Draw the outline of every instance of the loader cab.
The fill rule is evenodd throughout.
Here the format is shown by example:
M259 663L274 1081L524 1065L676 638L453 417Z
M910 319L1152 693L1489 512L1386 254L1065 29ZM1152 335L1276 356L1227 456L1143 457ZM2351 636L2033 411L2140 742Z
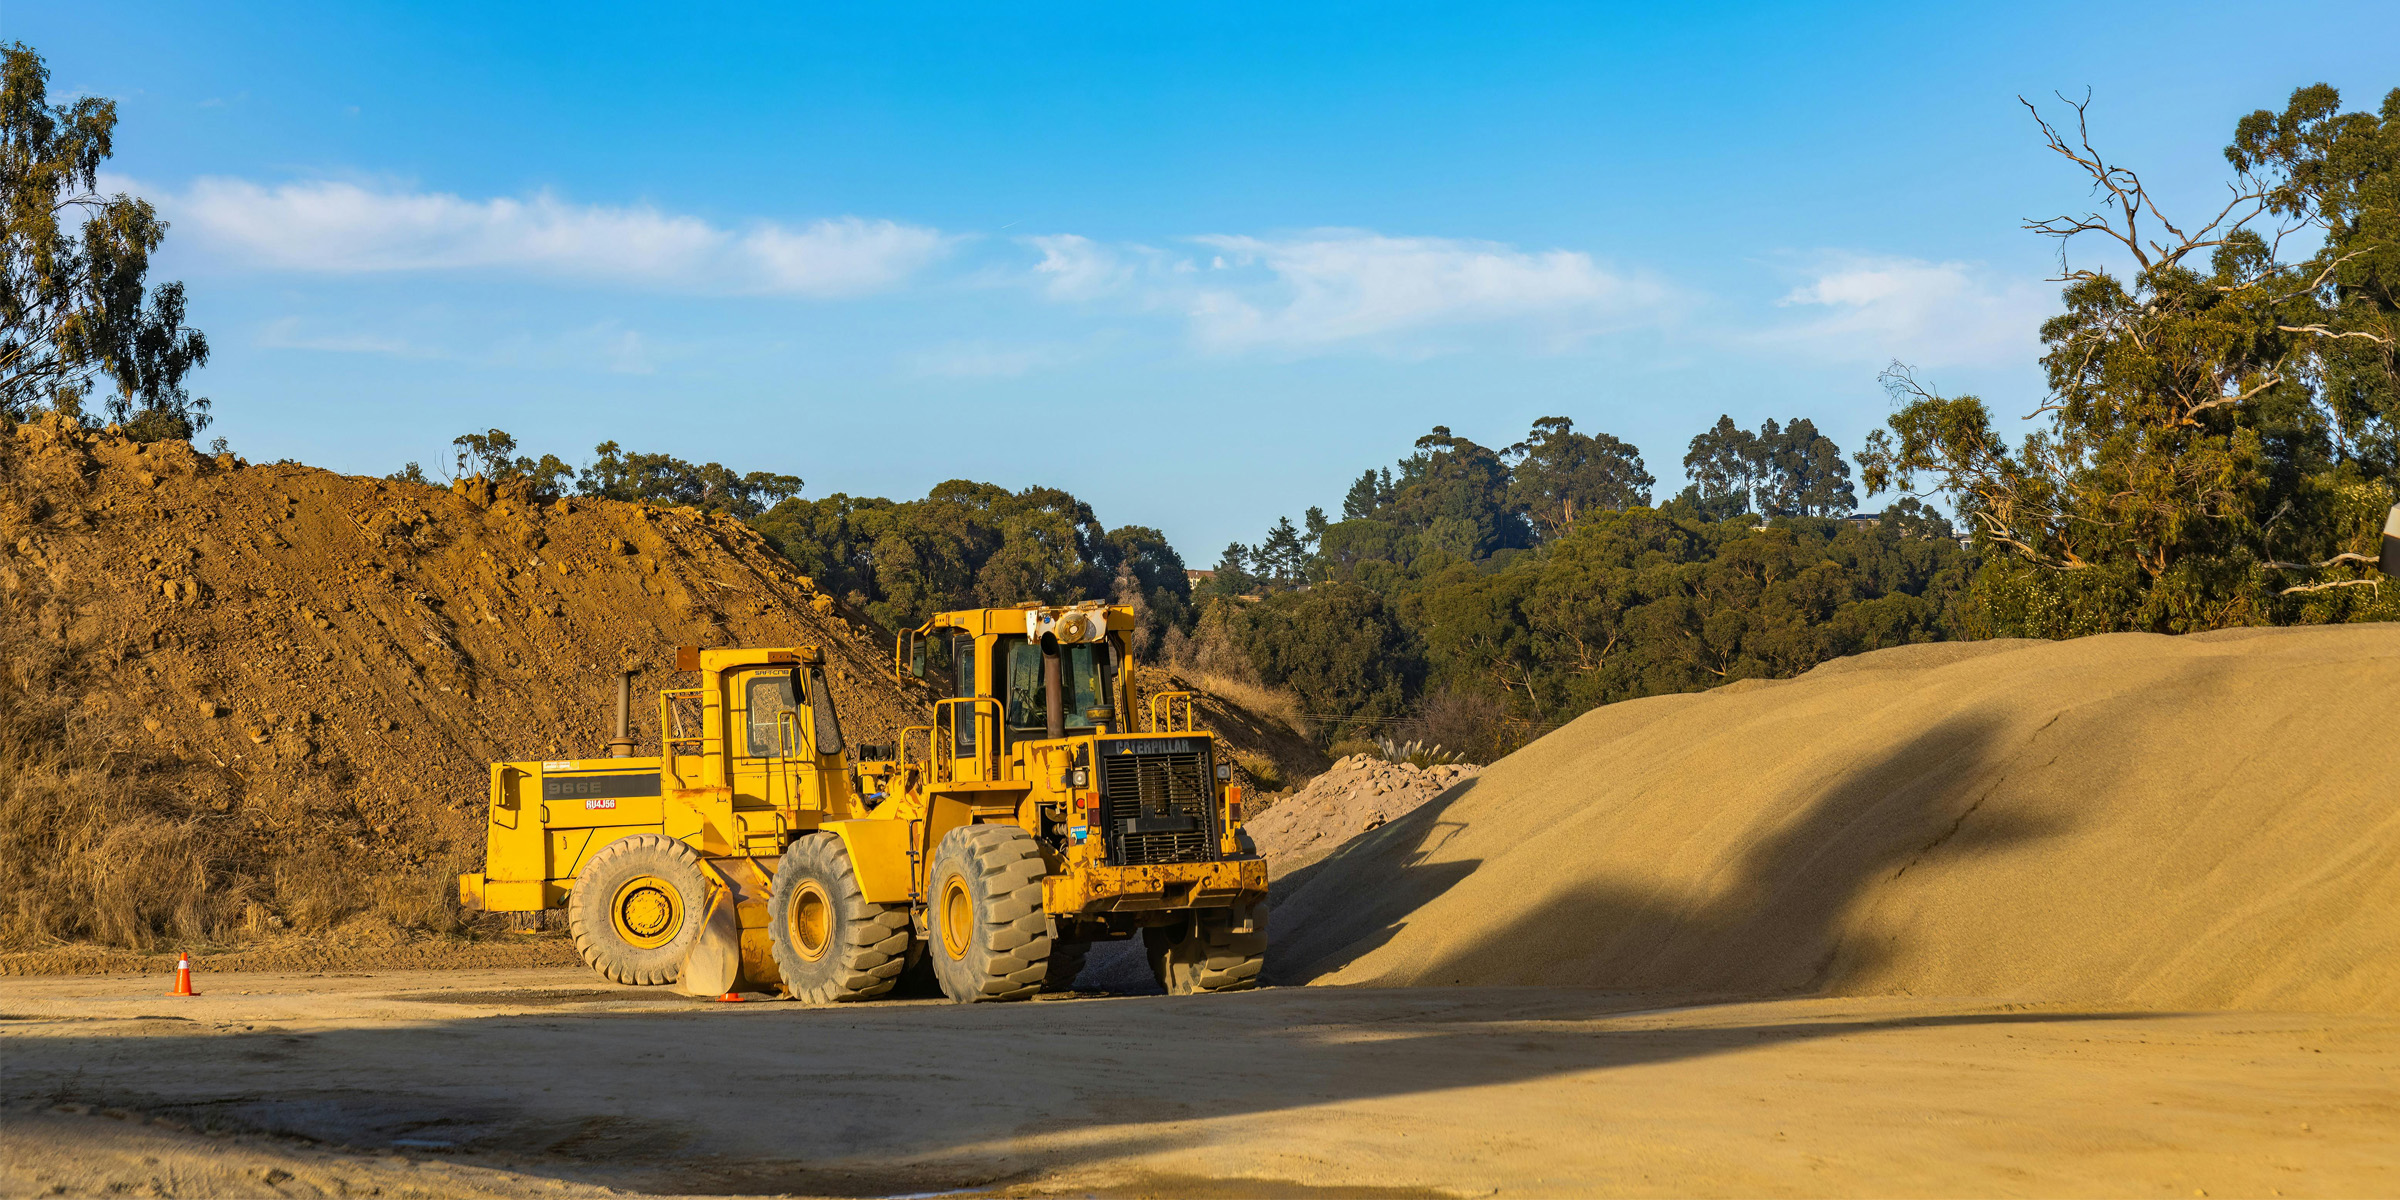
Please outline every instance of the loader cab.
M1016 633L999 637L994 648L995 677L1002 681L1007 738L1012 748L1017 742L1048 738L1047 655L1059 655L1064 736L1073 737L1114 732L1116 681L1123 651L1118 635L1110 633L1108 642L1060 646L1051 638L1046 645Z
M1088 603L1070 606L1027 606L940 613L923 627L900 634L896 648L895 671L934 683L948 698L938 701L932 736L958 779L1001 779L1007 769L1001 762L1021 743L1049 739L1051 670L1058 680L1061 737L1073 738L1128 730L1124 665L1129 658L1124 638L1134 623L1130 609Z
M677 665L701 673L701 687L662 694L661 728L671 731L667 747L677 786L727 788L739 818L744 838L779 839L797 829L844 815L851 797L841 759L844 738L824 674L823 657L813 646L786 650L697 651Z

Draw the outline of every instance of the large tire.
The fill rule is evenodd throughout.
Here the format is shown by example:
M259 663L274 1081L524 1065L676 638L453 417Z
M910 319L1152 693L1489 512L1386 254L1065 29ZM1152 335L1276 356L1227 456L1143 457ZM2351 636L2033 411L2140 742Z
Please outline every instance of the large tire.
M1052 947L1040 884L1047 867L1033 838L1019 827L998 825L970 825L950 831L935 854L931 877L928 952L944 994L957 1003L1026 999L1041 991Z
M583 960L608 979L623 984L658 985L675 983L705 915L709 893L698 852L682 841L659 834L640 834L609 843L584 864L568 897L569 927Z
M1263 901L1252 909L1252 933L1234 934L1229 918L1202 915L1193 933L1178 927L1145 929L1144 934L1153 974L1171 996L1246 990L1256 987L1265 958L1267 906Z
M907 906L866 902L840 837L819 832L796 839L785 851L774 877L768 905L772 952L786 990L795 999L809 1003L828 1003L875 998L890 992L902 970L912 936Z
M1063 942L1054 938L1041 991L1045 993L1064 993L1072 991L1075 981L1085 966L1090 948L1089 942Z

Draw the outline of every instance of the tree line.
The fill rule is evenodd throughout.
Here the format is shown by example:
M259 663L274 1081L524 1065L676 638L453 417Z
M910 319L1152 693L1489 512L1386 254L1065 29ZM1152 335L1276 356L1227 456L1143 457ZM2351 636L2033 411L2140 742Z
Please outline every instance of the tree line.
M501 429L461 435L453 440L453 477L479 476L494 482L525 481L536 495L549 496L569 494L728 513L744 521L754 521L776 502L800 493L805 483L796 476L761 471L737 472L716 462L692 463L668 454L627 452L613 440L596 445L593 460L578 468L547 452L538 459L518 454L516 438ZM427 484L432 482L420 464L411 460L390 479Z
M1639 447L1556 416L1537 419L1523 442L1488 448L1438 425L1392 466L1365 470L1345 493L1338 522L1317 507L1277 521L1255 546L1231 544L1196 594L1195 630L1167 647L1200 667L1293 691L1330 741L1403 728L1482 759L1600 703L1751 678L1788 676L1842 654L1957 635L1957 606L1977 561L1942 514L1914 500L1849 520L1856 496L1840 449L1805 417L1743 430L1726 417L1688 442L1683 463L1690 485L1660 504Z

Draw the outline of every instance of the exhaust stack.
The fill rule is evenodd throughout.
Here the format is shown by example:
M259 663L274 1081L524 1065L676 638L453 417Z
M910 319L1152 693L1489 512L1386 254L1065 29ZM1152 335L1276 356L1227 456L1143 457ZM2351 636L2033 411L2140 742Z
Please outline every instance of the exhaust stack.
M615 726L615 736L607 745L607 757L624 758L633 756L634 746L630 731L631 680L633 671L622 671L618 673Z

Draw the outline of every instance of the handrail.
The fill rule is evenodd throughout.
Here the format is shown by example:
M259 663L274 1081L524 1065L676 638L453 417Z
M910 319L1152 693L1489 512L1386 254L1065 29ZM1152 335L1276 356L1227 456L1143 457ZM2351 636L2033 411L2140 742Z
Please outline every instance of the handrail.
M1170 691L1151 694L1149 698L1150 732L1154 734L1181 732L1190 733L1196 731L1195 720L1196 703L1195 694L1189 691ZM1183 727L1180 731L1174 728L1174 703L1177 699L1183 703Z
M803 807L816 807L815 803L804 805L795 780L786 770L780 769L798 756L796 752L807 744L802 735L797 710L785 710L778 715L777 735L780 757L767 773L771 776L782 775L788 806L795 811ZM780 824L784 822L781 811L777 809L777 819Z
M678 736L681 732L681 723L674 717L673 702L680 697L698 699L704 697L704 688L664 689L659 692L659 732L662 769L666 775L673 777L680 787L682 777L675 766L676 746L691 745L697 747L699 756L705 756L706 742L705 729L698 730L688 736Z
M905 726L900 732L895 751L895 769L903 769L912 766L931 766L935 729L933 725ZM922 760L912 761L909 752L911 734L924 734L925 755Z
M945 715L949 737L934 736L934 781L944 783L957 781L955 761L957 706L966 705L970 710L969 721L974 721L984 705L990 705L995 715L988 737L981 728L976 730L975 756L985 781L995 781L1000 773L1000 731L1005 711L997 698L976 696L945 699L936 702L936 734L943 732Z

